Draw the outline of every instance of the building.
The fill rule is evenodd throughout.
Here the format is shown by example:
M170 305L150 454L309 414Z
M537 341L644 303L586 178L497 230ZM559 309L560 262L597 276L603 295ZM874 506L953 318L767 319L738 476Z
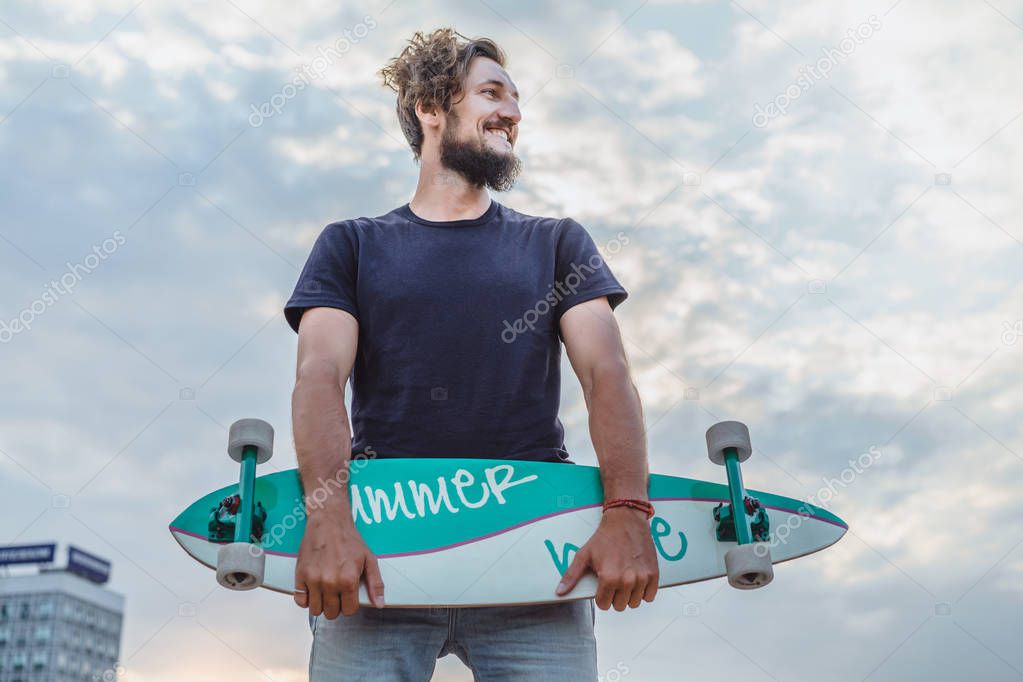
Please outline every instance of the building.
M0 566L36 564L36 572L15 574L9 568L7 575L0 576L0 682L110 681L116 679L119 657L124 604L123 596L102 586L109 576L110 563L71 546L67 548L67 563L58 568L53 566L56 544L0 547Z

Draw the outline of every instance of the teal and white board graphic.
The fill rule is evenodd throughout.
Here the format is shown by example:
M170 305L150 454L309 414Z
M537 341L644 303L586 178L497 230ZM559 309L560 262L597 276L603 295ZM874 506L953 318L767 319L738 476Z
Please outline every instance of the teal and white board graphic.
M604 498L599 468L574 464L485 459L402 458L352 461L348 480L323 482L308 494L313 503L344 488L348 492L357 529L378 558L389 606L472 606L537 603L594 597L597 585L596 577L589 572L567 596L557 597L553 591L577 550L590 538L600 522ZM649 523L659 562L661 588L726 576L725 554L738 543L719 539L714 507L731 502L729 485L655 474L650 475L649 497L656 511ZM254 477L250 503L260 511L251 533L265 558L260 586L293 595L296 557L303 534L305 514L304 492L296 469ZM769 562L775 564L819 551L840 540L848 526L832 512L798 500L755 490L743 491L759 502L770 524ZM207 494L183 510L170 524L170 531L188 554L216 570L220 548L232 540L217 531L217 523L230 521L231 505L220 505L228 497L245 494L245 486L236 483ZM360 603L370 604L364 585L360 591Z

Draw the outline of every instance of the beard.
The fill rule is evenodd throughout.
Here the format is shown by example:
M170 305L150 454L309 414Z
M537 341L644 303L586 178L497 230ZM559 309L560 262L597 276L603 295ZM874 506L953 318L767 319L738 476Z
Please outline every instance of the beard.
M493 150L481 139L461 140L456 137L459 118L451 111L448 116L448 121L440 143L440 161L443 166L461 175L474 187L487 187L500 192L510 190L522 169L521 160L511 152L503 153Z

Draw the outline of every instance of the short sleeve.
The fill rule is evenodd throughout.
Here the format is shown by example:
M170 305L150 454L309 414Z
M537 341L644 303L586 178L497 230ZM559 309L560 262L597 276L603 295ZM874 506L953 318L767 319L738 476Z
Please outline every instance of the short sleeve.
M359 319L356 294L357 264L358 258L357 237L350 225L344 222L329 224L321 233L315 242L290 298L284 308L285 318L293 330L298 331L300 319L306 310L313 307L330 307L344 310Z
M555 322L574 305L606 295L612 310L627 298L628 293L616 278L597 248L592 238L580 224L570 217L561 221L557 244L556 273L556 288L563 296L555 308Z

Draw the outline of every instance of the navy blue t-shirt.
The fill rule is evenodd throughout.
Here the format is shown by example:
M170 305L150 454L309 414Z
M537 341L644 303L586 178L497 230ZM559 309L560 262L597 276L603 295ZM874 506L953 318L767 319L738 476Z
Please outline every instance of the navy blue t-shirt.
M558 412L560 397L560 316L573 305L606 295L613 309L628 297L584 228L571 218L557 219L524 215L493 200L480 218L439 222L415 216L407 204L375 218L362 217L328 224L318 237L285 310L287 322L297 331L304 310L322 306L346 310L359 321L358 347L351 377L352 455L371 452L377 457L465 457L569 462Z

